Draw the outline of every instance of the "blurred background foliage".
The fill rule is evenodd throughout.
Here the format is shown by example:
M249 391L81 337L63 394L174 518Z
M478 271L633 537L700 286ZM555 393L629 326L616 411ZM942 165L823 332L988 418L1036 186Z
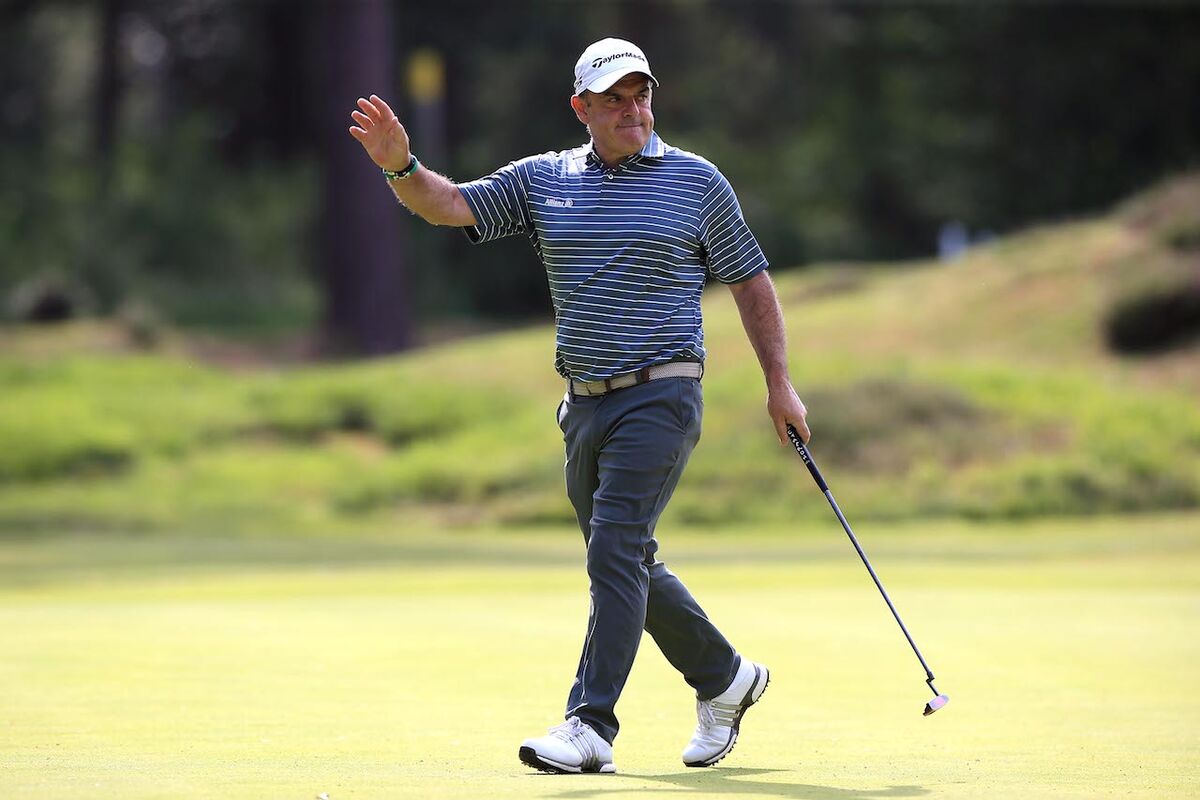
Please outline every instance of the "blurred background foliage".
M414 320L544 317L549 311L543 275L524 240L473 249L458 235L430 228L393 209L390 196L345 132L355 97L374 91L393 99L427 165L465 181L523 155L580 144L585 135L567 106L573 61L588 42L605 35L623 35L644 46L662 83L654 101L659 131L668 141L714 159L731 179L770 259L780 268L838 259L907 259L931 254L949 223L971 242L1039 221L1098 210L1172 172L1195 165L1200 147L1200 12L1190 3L866 3L699 0L631 2L308 2L209 0L7 0L0 8L0 288L8 319L60 313L120 314L143 326L158 321L247 332L321 328L326 339L351 352L387 352L413 343ZM387 298L390 313L373 310L363 294ZM373 313L384 319L370 327L346 319Z
M0 17L0 535L72 531L272 532L570 526L551 415L563 386L553 371L545 274L523 239L474 248L457 232L426 226L402 210L347 129L356 97L375 92L393 100L424 163L464 181L527 154L579 145L586 135L567 107L574 58L589 41L615 33L642 44L663 84L655 97L657 128L667 141L712 158L730 178L770 259L788 318L794 381L812 410L815 453L856 518L998 518L1193 510L1200 506L1200 54L1200 12L1191 4L870 3L667 0L652 2L282 2L278 0L6 0ZM829 514L820 495L797 487L794 457L774 446L762 407L761 375L727 291L705 296L708 410L704 438L665 519L695 527L778 525ZM309 363L313 356L381 355L408 349L402 356L366 363ZM447 344L450 333L518 329Z
M856 519L1021 521L1036 517L1196 511L1200 498L1200 314L1169 325L1161 312L1138 330L1170 332L1152 350L1114 351L1111 340L1130 312L1173 290L1176 299L1200 295L1200 262L1195 244L1180 248L1179 229L1200 230L1200 173L1170 181L1100 217L1036 228L972 248L957 261L821 265L777 277L792 346L792 378L810 409L814 453L840 500ZM277 368L234 369L225 360L197 359L193 337L173 335L147 349L130 342L128 327L97 321L11 329L0 343L0 537L55 532L312 533L377 531L562 529L574 523L562 490L560 435L552 420L563 383L550 369L554 337L549 324L460 340L386 359ZM704 532L741 527L770 530L829 517L824 499L808 482L794 454L777 446L763 408L762 378L729 292L707 294L704 309L709 355L703 440L662 521Z

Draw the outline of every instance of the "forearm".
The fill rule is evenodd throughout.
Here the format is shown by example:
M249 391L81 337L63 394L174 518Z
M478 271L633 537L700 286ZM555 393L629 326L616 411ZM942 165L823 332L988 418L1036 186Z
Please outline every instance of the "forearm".
M408 178L388 181L389 186L396 197L405 207L428 222L436 225L469 226L477 224L475 218L457 186L446 177L430 170L422 164Z
M772 281L764 270L754 277L740 284L734 284L730 287L738 306L743 325L760 363L768 389L767 410L773 422L780 444L786 446L788 439L787 425L794 426L804 442L809 441L810 431L806 421L807 410L792 386L787 365L787 343L782 311Z
M731 287L747 336L759 360L768 388L774 388L790 383L787 361L787 347L786 332L781 308L772 282L765 270L742 284L736 284Z

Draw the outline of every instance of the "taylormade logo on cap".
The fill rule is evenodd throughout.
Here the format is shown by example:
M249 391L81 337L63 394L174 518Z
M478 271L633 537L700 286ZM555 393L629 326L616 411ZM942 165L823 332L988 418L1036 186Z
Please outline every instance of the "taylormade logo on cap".
M575 67L575 94L579 96L583 91L600 92L605 91L622 78L631 73L641 73L647 75L653 85L657 86L658 82L651 73L648 61L641 49L624 39L607 38L591 44L579 58Z
M620 58L626 57L639 59L646 63L644 56L633 52L626 52L597 58L592 61L592 68L597 69L605 64Z

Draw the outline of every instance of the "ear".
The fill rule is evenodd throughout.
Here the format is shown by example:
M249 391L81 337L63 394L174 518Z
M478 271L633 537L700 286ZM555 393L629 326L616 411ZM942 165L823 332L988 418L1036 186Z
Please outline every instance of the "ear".
M579 95L573 95L570 100L570 104L580 122L587 126L589 121L588 108L586 103Z

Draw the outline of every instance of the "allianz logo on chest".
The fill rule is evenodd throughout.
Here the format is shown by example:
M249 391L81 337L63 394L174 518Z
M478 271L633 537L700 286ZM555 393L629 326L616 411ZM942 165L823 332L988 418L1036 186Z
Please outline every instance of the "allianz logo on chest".
M547 197L545 200L545 205L556 207L564 207L569 208L574 206L574 201L570 198L563 199L551 197Z

